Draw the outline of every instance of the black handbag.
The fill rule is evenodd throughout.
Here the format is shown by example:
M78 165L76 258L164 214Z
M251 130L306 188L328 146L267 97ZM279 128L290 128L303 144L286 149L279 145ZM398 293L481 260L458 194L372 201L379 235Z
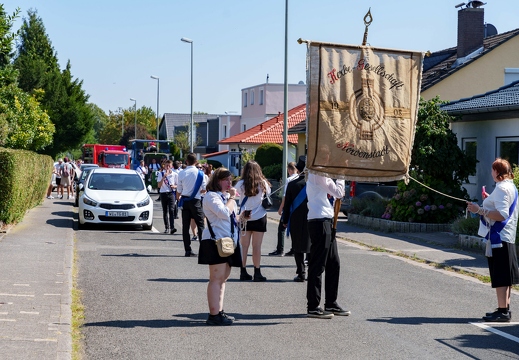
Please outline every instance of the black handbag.
M262 206L264 209L268 209L272 207L272 201L269 195L265 194L265 196L262 200Z

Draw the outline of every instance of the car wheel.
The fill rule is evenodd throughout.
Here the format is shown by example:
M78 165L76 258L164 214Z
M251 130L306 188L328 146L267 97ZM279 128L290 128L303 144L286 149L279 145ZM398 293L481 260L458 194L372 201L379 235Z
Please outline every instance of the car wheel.
M149 224L143 224L142 226L144 231L145 230L152 230L153 226L153 224L147 225Z

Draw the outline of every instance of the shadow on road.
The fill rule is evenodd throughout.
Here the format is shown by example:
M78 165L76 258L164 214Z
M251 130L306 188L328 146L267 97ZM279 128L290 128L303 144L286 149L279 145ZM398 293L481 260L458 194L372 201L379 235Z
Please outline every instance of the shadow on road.
M390 324L411 325L436 324L464 324L472 322L479 321L479 319L455 318L446 318L424 317L386 317L382 318L372 319L367 319L367 321L374 322L382 322Z
M107 257L141 257L145 258L156 257L177 257L179 256L165 255L146 255L135 253L130 253L126 254L103 254L100 256Z
M162 319L150 320L118 320L99 322L85 323L83 327L106 327L129 328L141 327L152 328L190 327L197 326L206 326L205 321L207 318L207 313L197 313L193 314L178 314L172 316L185 319L176 319L166 320ZM279 324L282 322L272 320L280 320L291 319L306 318L306 314L242 314L234 313L231 315L236 316L237 319L233 326L242 325L246 326L275 325ZM242 323L240 321L248 321Z

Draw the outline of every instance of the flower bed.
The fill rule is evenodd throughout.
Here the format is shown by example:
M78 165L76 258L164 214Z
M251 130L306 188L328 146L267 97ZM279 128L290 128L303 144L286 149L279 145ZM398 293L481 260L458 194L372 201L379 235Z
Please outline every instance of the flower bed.
M348 214L348 222L353 225L361 226L385 232L400 232L404 233L417 232L436 232L451 231L451 224L441 224L419 223L401 222L388 220L386 219L362 216L357 214Z

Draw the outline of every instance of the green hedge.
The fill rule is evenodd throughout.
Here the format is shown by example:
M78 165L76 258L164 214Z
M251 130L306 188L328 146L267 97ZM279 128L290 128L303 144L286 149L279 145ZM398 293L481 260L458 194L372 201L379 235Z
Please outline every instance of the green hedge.
M0 147L0 221L7 224L18 222L24 217L26 211L42 203L51 179L53 164L53 160L50 156L38 154L30 151L9 149Z

